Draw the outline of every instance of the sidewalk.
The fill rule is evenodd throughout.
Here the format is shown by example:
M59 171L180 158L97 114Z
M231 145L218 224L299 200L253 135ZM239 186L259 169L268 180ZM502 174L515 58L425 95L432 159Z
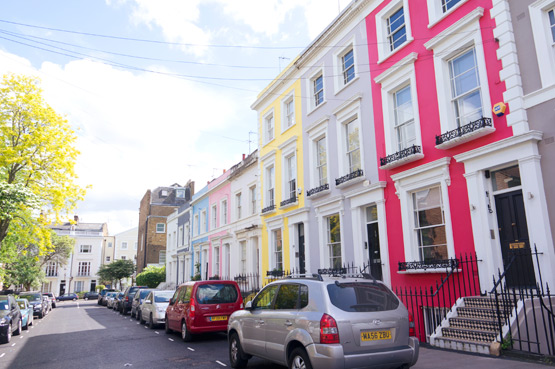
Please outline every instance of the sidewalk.
M466 368L479 369L483 368L492 369L512 369L531 368L546 369L554 366L524 361L511 358L501 357L497 358L478 355L461 353L445 350L420 347L420 352L418 362L411 368L418 369L439 369L452 368L457 369Z

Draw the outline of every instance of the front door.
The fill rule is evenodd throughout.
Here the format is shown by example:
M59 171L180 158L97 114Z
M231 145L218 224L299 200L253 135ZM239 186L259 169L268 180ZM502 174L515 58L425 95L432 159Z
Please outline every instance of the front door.
M299 241L298 239L299 249L299 273L303 275L306 271L305 270L305 244L304 229L304 225L305 224L302 223L298 224L298 233Z
M382 263L380 253L379 235L379 231L377 213L377 209L376 205L372 205L366 209L367 225L367 232L368 246L369 258L370 272L374 278L379 280L383 280Z
M532 287L536 285L534 269L530 245L522 192L521 190L500 194L495 196L495 201L499 230L499 234L504 267L506 274L506 282L508 287Z

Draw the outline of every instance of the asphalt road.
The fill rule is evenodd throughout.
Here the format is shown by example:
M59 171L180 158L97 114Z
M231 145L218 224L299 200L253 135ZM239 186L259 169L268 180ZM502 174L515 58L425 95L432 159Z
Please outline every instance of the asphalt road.
M124 317L96 304L96 301L63 302L42 320L36 319L34 326L19 336L14 336L11 343L0 345L0 369L31 368L51 369L100 368L216 368L229 367L226 336L222 334L201 335L192 342L183 343L178 333L166 335L163 329L149 330L128 315ZM423 348L415 369L471 368L506 369L529 368L547 368L539 364L503 359L461 354ZM254 358L249 361L248 369L277 369L282 367Z

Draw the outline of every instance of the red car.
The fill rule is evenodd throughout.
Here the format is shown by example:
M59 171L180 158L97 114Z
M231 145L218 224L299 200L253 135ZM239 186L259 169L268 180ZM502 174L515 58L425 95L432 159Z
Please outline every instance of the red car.
M206 281L188 282L179 286L170 301L166 310L165 323L165 329L167 334L173 331L180 331L183 341L190 341L193 334L212 332L226 332L229 316L235 311L243 308L243 300L237 283L233 281L219 281L210 280Z

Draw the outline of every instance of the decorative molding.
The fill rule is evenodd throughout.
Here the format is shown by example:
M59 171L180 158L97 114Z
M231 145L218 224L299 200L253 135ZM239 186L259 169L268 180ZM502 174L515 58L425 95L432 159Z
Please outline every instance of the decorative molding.
M460 31L469 24L477 20L483 16L484 12L484 8L478 7L469 13L437 35L424 44L425 48L428 50L432 49L442 42L451 35Z
M445 149L450 148L479 137L495 132L491 118L485 118L483 117L478 120L444 133L440 135L436 135L436 148L441 149Z
M381 84L384 80L389 78L392 74L397 73L397 70L404 66L414 63L418 58L418 53L412 52L382 73L373 79L376 83Z

